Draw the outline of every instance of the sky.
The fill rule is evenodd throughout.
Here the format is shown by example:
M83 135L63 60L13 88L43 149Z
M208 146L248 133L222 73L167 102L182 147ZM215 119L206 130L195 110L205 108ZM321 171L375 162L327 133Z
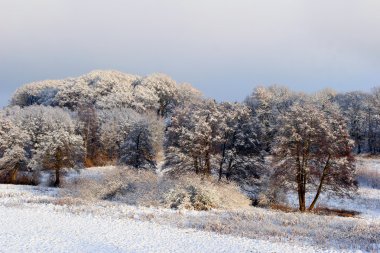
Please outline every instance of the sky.
M234 0L132 0L0 0L0 106L6 105L15 89L26 83L39 80L64 78L78 76L96 69L113 70L142 75L158 72L166 73L179 82L187 82L192 84L207 96L226 101L242 101L256 86L274 84L285 85L297 91L313 92L328 87L338 91L369 90L380 83L380 1L376 0Z

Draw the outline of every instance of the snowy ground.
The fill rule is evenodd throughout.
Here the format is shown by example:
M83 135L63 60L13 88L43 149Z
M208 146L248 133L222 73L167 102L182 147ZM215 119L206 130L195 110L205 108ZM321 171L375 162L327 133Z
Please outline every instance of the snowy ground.
M345 199L341 200L322 198L321 205L337 208L344 208L361 212L358 218L347 218L295 213L285 213L256 208L239 212L225 211L198 212L192 211L182 212L160 208L139 207L106 201L100 202L87 202L73 198L65 197L64 191L46 187L0 185L0 252L201 252L380 252L380 189L362 186L356 199ZM380 160L367 160L367 165L376 170L380 168Z
M1 233L0 231L1 252L302 252L314 252L318 249L311 247L303 247L290 243L271 243L267 241L250 239L221 235L215 233L178 229L147 222L140 222L127 219L118 219L99 217L88 215L76 215L68 213L55 213L43 208L33 209L0 207Z
M140 220L145 215L158 210L146 208L125 207L122 211L126 216L116 215L117 211L113 211L112 204L105 209L100 206L95 207L91 210L84 210L84 207L77 209L69 207L57 200L58 191L52 188L40 187L5 185L0 185L0 252L301 252L324 252L319 248L307 245L299 245L293 242L272 242L267 240L253 239L225 235L209 232L198 231L194 229L181 229Z

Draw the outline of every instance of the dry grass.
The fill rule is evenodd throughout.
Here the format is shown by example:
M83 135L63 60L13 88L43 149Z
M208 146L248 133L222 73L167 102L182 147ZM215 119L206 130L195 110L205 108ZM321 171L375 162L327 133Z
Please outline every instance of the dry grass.
M216 209L230 210L249 207L251 202L240 190L236 184L230 183L220 183L211 179L201 179L194 175L188 175L183 178L177 178L161 177L151 171L129 169L125 167L120 167L104 171L100 177L78 177L73 180L64 181L63 186L66 189L71 190L74 196L86 200L104 200L115 201L131 205L142 206L167 207L175 209L205 210Z
M214 208L228 210L243 208L247 208L251 205L251 201L241 192L239 186L233 183L218 182L212 179L201 179L193 175L190 175L183 179L177 179L176 181L172 181L174 186L165 196L164 202L166 207L177 209L204 210L210 210Z
M314 210L313 209L313 213L321 215L335 216L346 217L354 217L360 214L360 212L349 210L339 209L335 209L324 207L319 207Z
M12 184L10 183L21 185L38 185L39 183L39 178L37 173L30 172L24 171L19 171L17 174L16 181L14 182L11 181L11 175L10 171L0 170L0 184Z
M12 186L3 186L0 198L2 204L9 206L37 207L42 204L47 204L46 208L59 212L70 212L76 214L87 214L118 218L125 218L143 221L148 221L181 228L190 228L256 239L268 240L269 242L288 241L295 241L301 244L309 244L335 251L351 251L360 250L368 252L380 252L380 220L375 217L369 219L361 217L357 218L317 215L313 213L287 212L252 207L242 210L212 210L205 212L188 211L183 209L179 210L170 210L163 208L152 208L131 206L118 202L99 199L87 202L85 198L66 195L71 191L67 189L61 189ZM97 180L94 176L92 180Z
M318 207L311 211L307 211L304 213L310 213L318 215L327 216L352 217L356 217L360 214L360 212L351 210L340 209L324 207L322 206L318 206ZM295 213L300 211L296 208L290 207L286 205L280 204L270 204L269 209L286 213Z

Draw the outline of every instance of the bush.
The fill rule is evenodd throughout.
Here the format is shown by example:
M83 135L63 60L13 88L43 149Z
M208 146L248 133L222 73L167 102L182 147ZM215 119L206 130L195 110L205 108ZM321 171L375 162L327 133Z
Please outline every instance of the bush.
M107 167L103 169L91 169L87 170L79 176L64 182L64 187L71 190L77 197L88 200L99 200L116 201L139 206L159 206L176 209L203 210L209 210L214 208L221 209L235 209L250 206L250 200L242 193L237 185L232 183L219 183L210 179L206 179L202 180L195 176L189 175L184 179L175 179L163 176L159 176L152 171L130 169L126 167ZM89 171L93 171L91 176L87 175Z
M165 203L167 207L174 209L188 209L202 211L206 211L216 207L216 201L213 197L212 193L208 192L207 189L203 189L202 187L190 185L184 188L180 186L174 189L171 189L167 195L166 193L165 199Z
M171 208L175 209L206 210L210 210L215 208L220 209L235 209L250 206L250 201L240 190L239 186L233 183L222 183L208 179L202 180L195 176L187 175L185 179L177 179L175 182L175 186L165 195L164 202L165 206Z

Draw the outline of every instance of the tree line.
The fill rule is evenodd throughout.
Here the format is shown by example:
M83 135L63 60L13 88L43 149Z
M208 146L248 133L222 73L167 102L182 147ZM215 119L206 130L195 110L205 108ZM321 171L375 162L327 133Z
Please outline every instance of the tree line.
M376 88L370 93L359 92L337 93L331 90L324 90L312 95L295 92L281 86L258 87L241 103L219 102L206 98L189 84L178 84L168 76L159 73L144 77L113 71L95 71L80 77L61 80L51 80L27 84L16 91L9 106L0 111L0 174L11 183L16 183L18 171L31 171L35 173L45 170L55 171L55 186L60 185L60 173L63 168L75 168L122 164L139 169L162 169L175 176L183 176L187 173L195 173L202 177L215 177L219 180L236 181L245 185L266 185L273 192L286 190L298 192L300 211L312 210L322 192L341 195L348 194L356 190L354 153L380 153L380 89ZM305 197L308 191L315 193L313 202L307 207Z

